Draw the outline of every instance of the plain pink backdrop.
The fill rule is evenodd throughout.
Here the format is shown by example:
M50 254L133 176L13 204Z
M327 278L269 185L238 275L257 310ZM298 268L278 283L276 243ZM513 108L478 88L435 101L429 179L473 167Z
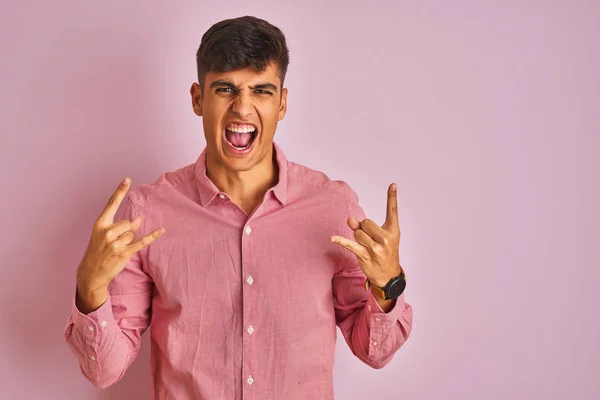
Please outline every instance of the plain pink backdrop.
M217 20L251 13L281 26L288 39L292 59L286 84L289 89L289 112L275 136L289 158L352 184L370 218L383 223L387 184L398 181L400 221L402 230L401 260L408 273L407 298L416 310L413 336L385 369L373 371L351 355L344 342L339 340L334 376L337 399L354 400L377 397L413 400L600 399L599 241L600 59L600 2L590 1L369 1L355 7L344 1L301 1L292 6L279 2L124 1L82 2L3 1L0 17L0 147L2 228L0 232L0 399L141 399L149 397L149 343L121 383L102 392L85 381L62 337L73 291L75 269L85 249L92 224L120 179L129 174L135 182L151 182L161 173L194 162L205 143L200 120L192 114L188 90L195 77L195 52L203 32Z

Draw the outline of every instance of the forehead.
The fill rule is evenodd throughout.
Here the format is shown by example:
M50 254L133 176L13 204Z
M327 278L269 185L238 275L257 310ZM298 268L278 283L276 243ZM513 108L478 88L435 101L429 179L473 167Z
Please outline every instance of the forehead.
M278 69L274 63L270 63L264 71L257 72L250 67L224 72L208 72L205 77L205 84L210 85L210 83L219 80L223 80L231 82L238 86L251 85L261 83L270 83L278 87L281 83Z

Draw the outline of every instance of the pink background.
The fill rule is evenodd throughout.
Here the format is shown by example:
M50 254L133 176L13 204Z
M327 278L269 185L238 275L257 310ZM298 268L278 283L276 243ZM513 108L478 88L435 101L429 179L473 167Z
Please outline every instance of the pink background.
M250 13L265 18L284 29L291 50L289 112L275 136L289 158L352 184L370 218L383 223L387 184L398 181L402 240L401 257L409 278L407 297L416 310L413 336L390 364L382 370L372 370L353 357L343 341L339 342L334 376L338 400L358 400L376 396L411 400L600 399L599 226L600 43L600 2L588 1L488 1L388 2L371 0L359 7L340 1L301 1L284 7L283 2L159 2L114 0L102 1L4 2L1 12L0 148L2 228L0 234L0 399L140 399L149 397L149 343L122 382L104 392L93 388L82 376L62 337L73 291L75 270L85 248L92 224L119 180L128 174L136 183L153 181L160 173L194 162L204 145L201 122L191 111L188 89L195 76L195 51L203 32L216 20Z

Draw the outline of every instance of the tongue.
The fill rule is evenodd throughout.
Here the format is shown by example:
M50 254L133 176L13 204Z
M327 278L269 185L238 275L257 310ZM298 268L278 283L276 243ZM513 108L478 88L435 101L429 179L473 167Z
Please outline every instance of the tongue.
M230 143L237 147L246 147L250 142L252 137L252 133L239 133L226 130L226 136Z

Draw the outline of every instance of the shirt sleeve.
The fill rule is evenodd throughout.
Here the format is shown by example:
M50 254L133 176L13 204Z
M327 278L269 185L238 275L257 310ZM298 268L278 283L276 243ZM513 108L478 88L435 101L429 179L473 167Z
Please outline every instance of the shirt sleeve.
M366 364L377 369L381 368L390 362L396 352L407 340L411 332L413 315L412 307L405 301L404 293L395 301L392 309L387 314L382 310L371 290L366 291L364 285L366 278L355 255L345 248L341 248L343 252L342 260L332 281L333 287L333 298L336 317L336 321L350 349L354 355ZM357 204L349 203L348 216L361 221L365 218L364 210ZM353 231L344 220L343 236L351 240L355 240Z
M150 321L151 294L153 289L153 282L143 269L142 257L138 251L128 262L125 268L109 285L109 297L101 307L88 314L81 313L76 306L76 293L73 297L71 313L68 319L64 335L66 342L76 357L83 375L96 387L107 387L119 381L139 353L142 333L148 328ZM128 194L116 214L115 221L126 219L131 220L140 213ZM138 233L136 240L144 235L145 219Z

